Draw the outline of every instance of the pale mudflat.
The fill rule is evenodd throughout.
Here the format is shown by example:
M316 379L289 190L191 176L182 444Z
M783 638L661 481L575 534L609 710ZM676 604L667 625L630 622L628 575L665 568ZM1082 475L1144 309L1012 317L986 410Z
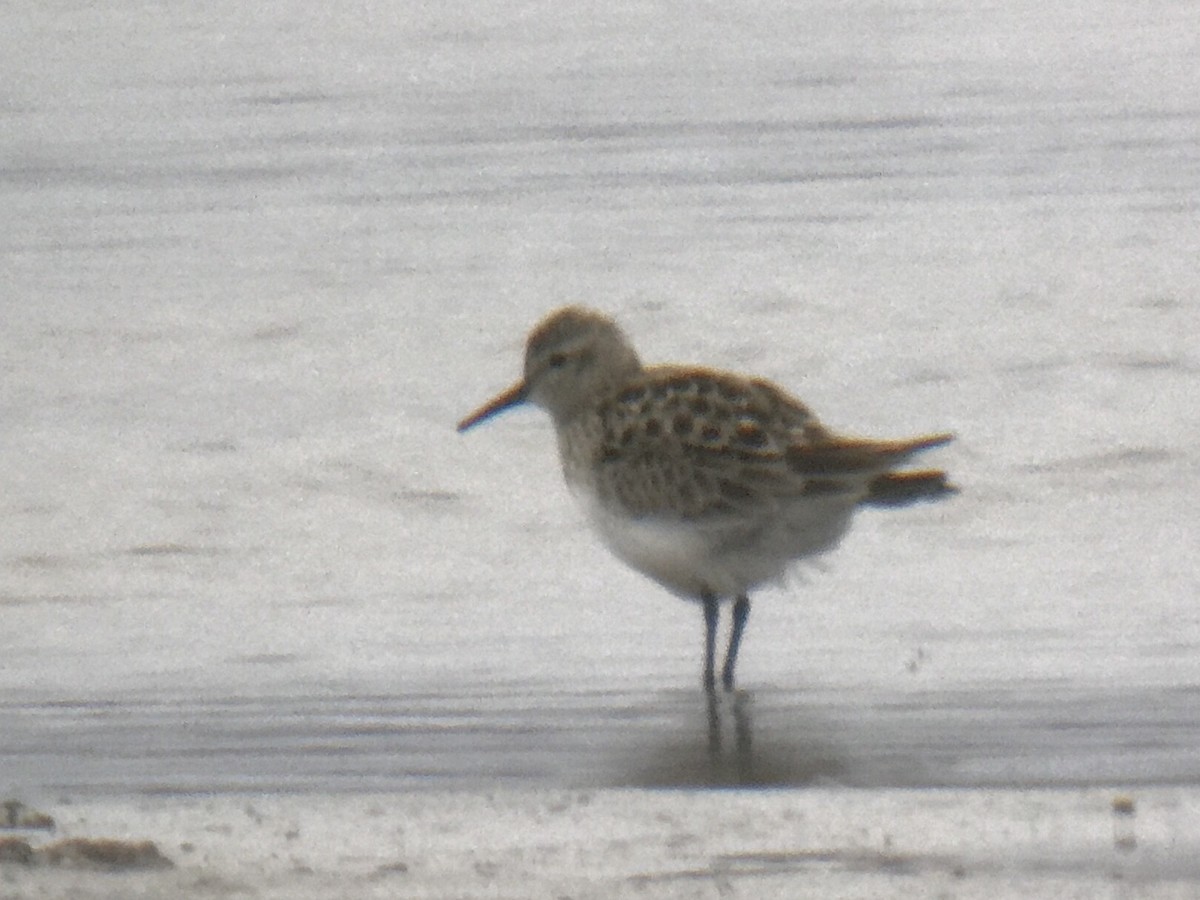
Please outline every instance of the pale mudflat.
M1193 851L1200 837L1200 797L1193 788L1135 791L844 791L698 792L623 790L187 797L89 801L51 806L62 839L100 837L152 842L175 866L139 872L0 864L0 894L7 900L166 900L255 897L264 900L332 900L370 898L649 898L655 900L702 897L861 898L953 897L962 900L1088 899L1118 897L1158 900L1195 897L1200 889L1200 865Z

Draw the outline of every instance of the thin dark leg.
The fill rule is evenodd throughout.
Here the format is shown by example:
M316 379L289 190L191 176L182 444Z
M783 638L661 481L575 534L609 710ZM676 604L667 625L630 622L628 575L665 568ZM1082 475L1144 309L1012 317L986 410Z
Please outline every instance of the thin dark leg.
M715 665L714 661L716 636L719 614L719 603L718 598L710 594L705 594L702 598L705 627L705 648L703 680L705 691L713 692L715 685Z
M732 690L734 682L734 671L738 652L744 630L750 610L750 602L748 596L744 594L736 598L732 611L732 626L722 676L723 687L727 690Z

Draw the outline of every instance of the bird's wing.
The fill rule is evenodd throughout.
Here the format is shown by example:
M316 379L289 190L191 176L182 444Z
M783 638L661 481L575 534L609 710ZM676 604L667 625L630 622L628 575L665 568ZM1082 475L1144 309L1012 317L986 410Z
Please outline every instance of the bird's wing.
M707 515L725 516L775 503L804 487L790 470L787 452L796 439L820 441L829 434L803 405L768 385L717 371L677 367L648 368L641 379L612 397L601 407L602 434L595 473L597 490L636 516L701 518Z
M789 464L794 471L805 476L851 475L859 474L868 476L889 470L919 452L946 444L954 438L946 432L904 440L879 440L839 437L813 442L797 442L788 448L787 456Z
M596 488L635 515L698 518L756 512L803 497L840 495L848 506L867 497L871 480L918 451L946 442L949 435L935 435L908 441L875 441L838 437L824 427L804 404L768 382L707 369L662 366L647 369L642 379L613 396L601 409L601 433L595 474Z

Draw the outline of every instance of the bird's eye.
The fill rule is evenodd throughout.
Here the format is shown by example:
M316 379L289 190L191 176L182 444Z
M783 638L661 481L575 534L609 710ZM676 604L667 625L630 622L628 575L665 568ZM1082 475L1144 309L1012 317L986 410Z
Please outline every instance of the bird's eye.
M567 354L560 352L552 353L548 358L548 366L552 369L559 369L563 367L567 361Z

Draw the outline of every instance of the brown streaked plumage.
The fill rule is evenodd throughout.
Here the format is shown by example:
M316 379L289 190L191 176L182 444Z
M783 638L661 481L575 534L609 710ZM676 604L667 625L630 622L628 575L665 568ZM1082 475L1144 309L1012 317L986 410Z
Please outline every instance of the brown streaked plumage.
M895 507L955 493L942 470L894 471L915 454L950 442L948 433L903 440L875 440L838 436L823 426L805 405L767 381L704 368L671 365L643 366L629 341L611 318L581 307L565 307L546 317L528 337L523 379L458 423L462 432L514 405L529 401L548 411L555 425L565 480L583 503L603 540L618 557L678 595L701 602L705 613L704 686L715 687L714 650L720 599L733 600L733 621L722 677L725 688L733 686L734 669L753 587L781 578L791 564L834 548L848 528L854 510L861 505Z

